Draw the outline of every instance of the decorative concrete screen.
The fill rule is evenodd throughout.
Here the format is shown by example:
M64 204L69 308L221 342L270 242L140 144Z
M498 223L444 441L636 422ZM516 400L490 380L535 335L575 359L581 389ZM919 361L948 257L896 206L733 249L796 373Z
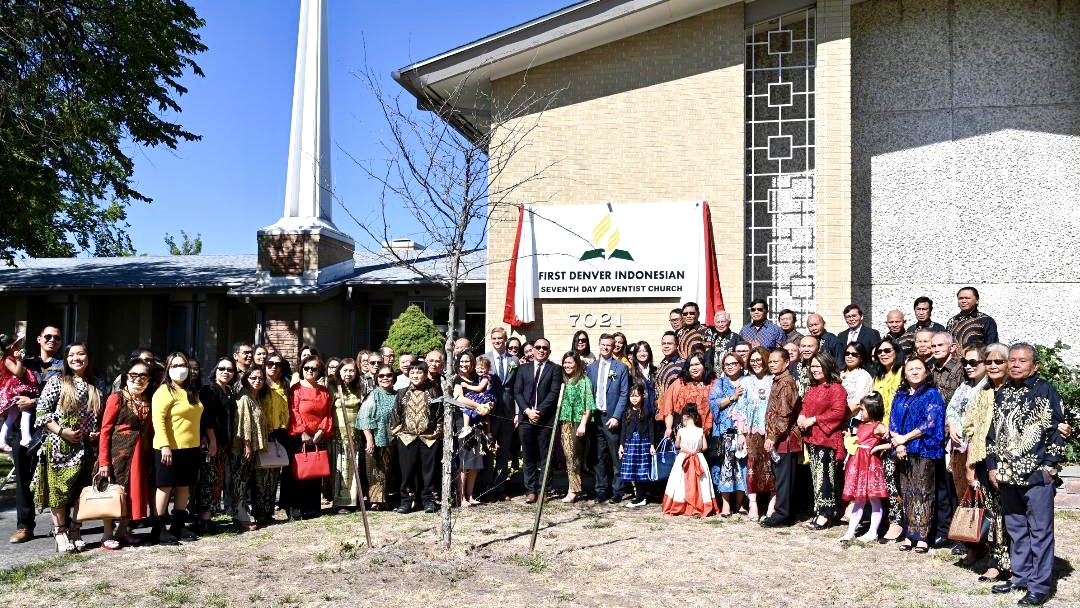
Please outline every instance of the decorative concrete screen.
M816 214L815 191L814 110L815 14L811 8L750 26L746 31L745 43L746 57L746 241L745 269L747 302L764 297L773 312L786 308L796 311L798 326L805 326L805 316L815 308L815 236Z

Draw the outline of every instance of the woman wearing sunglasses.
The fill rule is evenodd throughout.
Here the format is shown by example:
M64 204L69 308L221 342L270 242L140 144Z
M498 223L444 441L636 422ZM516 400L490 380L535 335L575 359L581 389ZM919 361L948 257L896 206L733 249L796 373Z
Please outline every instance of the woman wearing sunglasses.
M968 482L967 467L967 441L963 433L963 420L972 401L987 383L986 368L981 349L960 350L960 362L966 378L955 390L946 408L946 427L947 447L949 454L949 464L957 498L963 500L971 486ZM971 566L980 557L982 552L973 547L969 546L964 562L964 566Z
M884 420L888 420L895 395L901 384L905 359L905 354L898 341L886 335L874 349L875 363L872 393L876 392L882 396L884 407ZM898 479L896 473L896 457L891 451L883 454L882 461L886 484L889 491L888 508L889 527L882 540L889 541L898 540L902 534L902 506Z
M364 441L356 444L364 450L364 460L368 485L367 494L373 510L382 510L386 508L387 496L387 485L390 473L392 436L390 432L390 422L396 400L396 393L393 389L395 374L389 365L380 365L376 371L377 386L367 396L361 405L356 418L355 427L363 433Z
M213 510L220 506L222 496L231 494L223 491L227 477L225 466L235 432L237 405L233 395L237 377L235 361L229 354L217 360L213 369L212 381L203 386L198 393L204 408L201 423L203 433L206 456L203 460L195 493L195 511L199 517L193 528L196 533L217 533L217 527L212 520ZM231 505L225 504L226 510L231 510Z
M299 382L293 385L289 400L288 438L285 444L286 449L294 459L296 454L304 450L326 450L333 424L333 416L330 393L319 382L324 370L321 358L316 354L302 358ZM291 466L282 479L282 500L290 519L294 520L318 515L321 503L321 479L298 479Z
M130 519L139 520L152 515L153 489L151 478L153 467L153 454L151 448L153 426L150 417L150 398L147 388L150 384L152 371L149 365L137 360L122 376L124 382L120 390L110 395L105 407L99 440L98 474L125 488L129 504L129 517L120 520L114 534L114 520L104 520L102 548L115 551L125 545L135 545L140 541L130 533Z

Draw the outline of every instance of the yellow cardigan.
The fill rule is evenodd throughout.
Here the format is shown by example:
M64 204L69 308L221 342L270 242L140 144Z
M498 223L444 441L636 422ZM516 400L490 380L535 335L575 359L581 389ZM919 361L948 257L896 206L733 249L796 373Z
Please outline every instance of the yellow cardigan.
M200 444L200 421L204 406L196 399L196 403L190 403L186 392L163 385L154 394L152 400L152 415L154 430L153 449L165 448L176 449L198 448Z

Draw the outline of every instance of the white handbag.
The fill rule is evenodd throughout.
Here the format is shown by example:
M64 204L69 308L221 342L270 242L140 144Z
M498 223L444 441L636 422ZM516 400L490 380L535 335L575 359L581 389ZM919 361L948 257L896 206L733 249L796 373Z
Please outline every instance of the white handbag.
M256 468L280 468L289 466L289 456L285 449L281 444L270 438L265 449L257 453L256 458Z

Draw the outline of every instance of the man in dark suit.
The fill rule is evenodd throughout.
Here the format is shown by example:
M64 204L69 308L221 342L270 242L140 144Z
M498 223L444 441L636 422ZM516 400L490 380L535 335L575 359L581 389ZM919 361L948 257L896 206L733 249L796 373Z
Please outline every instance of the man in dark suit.
M485 354L491 362L492 392L495 398L495 407L490 422L492 435L498 447L488 481L496 500L504 500L506 496L509 467L509 456L512 446L515 427L514 420L517 410L514 397L514 380L519 363L517 357L507 351L507 331L501 327L495 327L490 331L489 338L492 350Z
M548 447L555 422L556 405L562 382L562 370L559 366L549 361L550 343L546 338L537 338L533 343L533 362L520 366L515 374L514 394L518 415L518 430L524 458L523 474L527 503L534 503L538 498L541 482L542 455Z
M837 361L842 361L842 352L843 346L837 338L837 336L826 330L824 318L819 313L812 313L807 316L807 328L810 334L818 339L819 345L819 351L827 353L834 357Z
M842 355L842 349L848 344L854 342L862 344L868 353L872 354L881 338L878 331L870 327L863 325L863 313L857 304L849 304L843 311L845 321L849 328L838 335L838 339L841 349L840 355Z
M627 404L629 389L629 370L626 365L612 357L614 337L606 333L599 338L599 358L587 366L586 373L593 387L597 411L594 437L597 447L597 462L595 472L595 498L597 503L607 501L610 490L612 502L619 503L622 499L622 481L619 474L620 466L618 451L620 443L619 425Z

